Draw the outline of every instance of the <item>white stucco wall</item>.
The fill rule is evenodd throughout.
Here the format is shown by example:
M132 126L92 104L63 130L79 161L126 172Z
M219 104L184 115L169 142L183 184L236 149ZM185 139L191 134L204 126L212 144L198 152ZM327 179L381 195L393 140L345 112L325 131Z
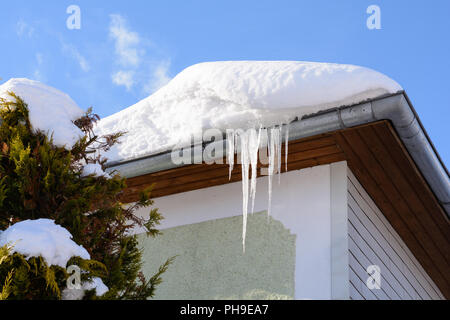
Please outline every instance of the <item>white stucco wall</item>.
M336 282L336 278L332 281L332 274L342 273L342 264L332 266L331 259L332 251L331 238L333 225L339 225L339 220L331 219L332 213L331 202L342 201L341 206L346 206L346 198L336 200L340 193L335 193L332 201L332 189L341 186L337 182L331 183L333 175L337 179L340 175L332 174L334 164L283 173L279 185L277 176L273 177L272 218L280 222L296 236L295 281L295 299L328 299L333 298L332 285L336 292L336 284L343 283L345 279ZM155 199L155 205L165 217L159 229L165 229L235 216L242 216L242 186L240 182L183 193ZM255 212L267 210L268 197L267 192L267 177L258 178ZM346 164L342 161L340 170L346 170ZM251 229L252 225L250 220L246 228ZM339 239L339 234L333 233L333 237ZM346 179L345 174L341 177L345 183ZM347 192L342 192L345 198ZM345 247L342 252L347 252Z

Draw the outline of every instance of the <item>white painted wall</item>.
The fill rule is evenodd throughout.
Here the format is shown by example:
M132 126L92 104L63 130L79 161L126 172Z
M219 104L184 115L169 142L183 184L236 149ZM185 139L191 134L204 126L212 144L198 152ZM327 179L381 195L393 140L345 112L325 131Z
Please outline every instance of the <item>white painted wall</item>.
M331 232L332 225L331 216L331 185L332 165L324 165L281 174L281 184L275 175L273 182L272 217L278 220L296 236L295 299L332 299ZM155 205L164 216L161 229L211 220L242 215L242 186L240 182L218 186L155 199ZM267 177L258 178L255 212L267 210ZM342 162L340 170L344 172L341 185L345 188L346 182L346 163ZM340 279L348 285L348 276L343 278L341 273ZM341 203L346 209L346 199L341 199ZM342 272L342 263L336 270ZM336 197L340 193L336 193L333 201L337 201ZM342 197L347 198L345 190ZM251 222L246 228L252 228ZM348 255L346 248L343 252Z
M350 170L348 170L348 213L349 235L350 295L352 299L395 299L408 300L413 299L417 300L424 299L443 299L443 295L384 216ZM378 265L381 270L381 284L380 289L369 290L365 284L368 277L366 270L369 265Z
M331 298L335 300L344 300L349 299L350 295L349 288L349 272L348 231L348 220L347 187L347 164L344 160L343 162L334 163L330 165L331 173L330 179L331 187L330 193L331 201L331 227L330 231L331 237Z

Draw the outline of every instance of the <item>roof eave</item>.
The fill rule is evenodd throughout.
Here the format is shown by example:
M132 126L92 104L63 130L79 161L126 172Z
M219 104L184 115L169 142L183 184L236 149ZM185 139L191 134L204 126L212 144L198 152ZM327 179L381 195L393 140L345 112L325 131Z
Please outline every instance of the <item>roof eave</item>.
M351 106L345 106L322 111L316 114L305 116L301 119L284 126L283 130L289 129L289 140L295 140L324 133L328 133L338 130L382 120L390 120L404 145L420 171L449 217L450 217L450 182L448 170L440 158L407 95L403 91L395 94L381 97ZM123 162L110 163L107 171L116 170L123 176L128 178L161 171L183 166L183 164L174 164L171 158L171 150L161 153ZM203 148L202 144L190 146L192 148ZM224 144L226 140L211 142Z

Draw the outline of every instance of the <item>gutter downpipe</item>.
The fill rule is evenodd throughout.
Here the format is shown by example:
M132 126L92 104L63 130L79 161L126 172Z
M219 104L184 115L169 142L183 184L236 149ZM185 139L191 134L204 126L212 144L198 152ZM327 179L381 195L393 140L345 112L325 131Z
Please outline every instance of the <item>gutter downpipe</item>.
M356 126L382 120L390 120L406 148L449 217L450 217L450 180L448 171L435 149L405 92L401 91L397 93L370 100L359 104L331 109L305 116L301 120L297 120L283 126L282 137L287 126L289 126L289 141ZM172 162L171 155L171 150L164 152L122 162L112 162L107 165L107 172L116 170L123 176L129 178L183 166L184 164L177 165ZM202 154L205 145L197 144L190 147L194 154ZM210 144L221 144L224 151L226 144L225 136L223 140L211 142ZM203 159L211 161L215 159Z

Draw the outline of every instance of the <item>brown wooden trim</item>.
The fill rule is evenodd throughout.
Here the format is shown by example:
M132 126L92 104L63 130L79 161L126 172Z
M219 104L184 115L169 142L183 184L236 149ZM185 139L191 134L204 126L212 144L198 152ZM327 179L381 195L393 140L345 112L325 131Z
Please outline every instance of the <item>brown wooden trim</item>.
M202 164L197 164L169 170L155 174L149 174L127 180L127 188L121 201L128 202L132 202L137 200L141 191L154 184L152 195L155 198L172 194L184 192L239 181L241 180L241 169L239 164L234 166L233 173L230 180L228 178L229 172L229 168L227 164L214 164L210 165ZM308 139L304 145L297 142L289 145L288 152L288 171L300 169L344 160L344 155L332 136L328 135L314 140ZM283 172L285 169L285 159L283 155L281 166ZM260 168L265 167L259 163L258 166L258 176L261 176ZM281 152L284 154L284 145ZM237 157L235 157L235 163L237 163Z
M450 223L446 214L410 156L389 121L377 122L289 142L288 171L301 169L346 160L353 173L430 276L446 297L450 299ZM132 202L137 200L141 191L154 183L152 194L154 198L240 181L241 177L241 166L236 164L229 180L228 175L228 164L198 164L172 169L128 179L127 188L122 198L122 202ZM283 145L282 171L285 171ZM258 176L263 165L258 164Z

